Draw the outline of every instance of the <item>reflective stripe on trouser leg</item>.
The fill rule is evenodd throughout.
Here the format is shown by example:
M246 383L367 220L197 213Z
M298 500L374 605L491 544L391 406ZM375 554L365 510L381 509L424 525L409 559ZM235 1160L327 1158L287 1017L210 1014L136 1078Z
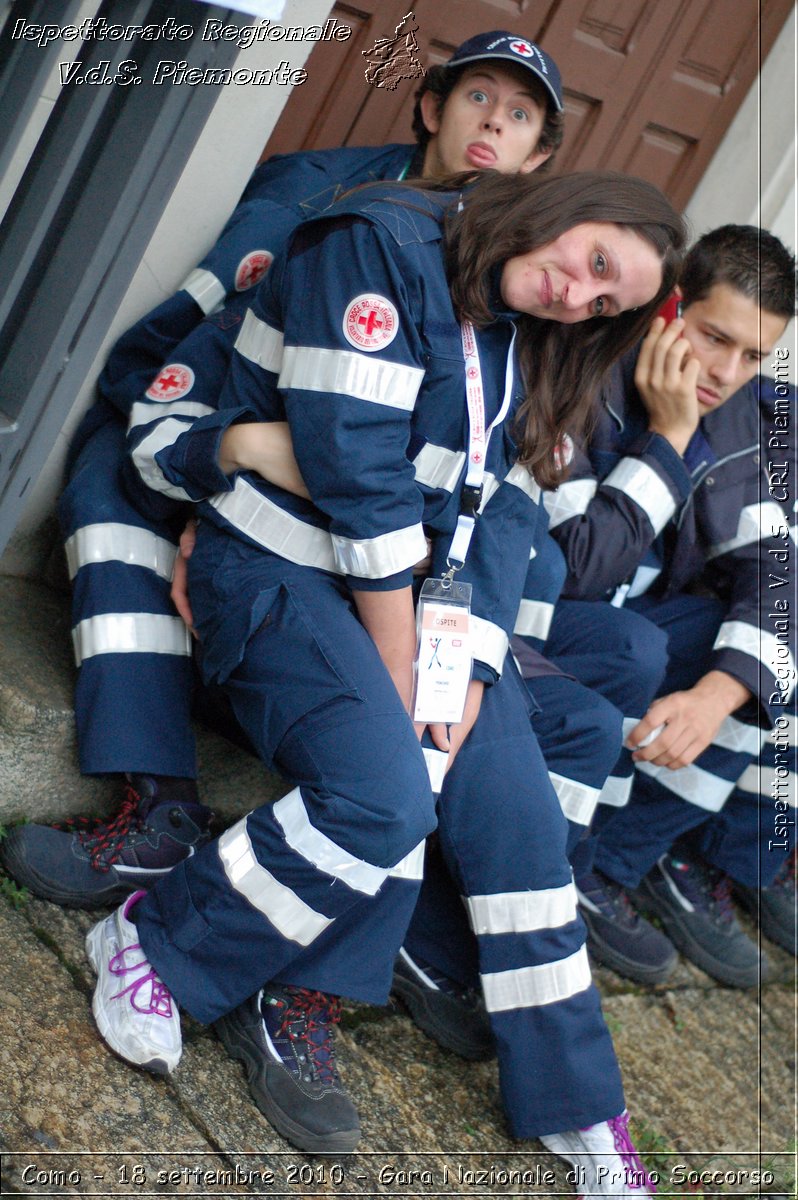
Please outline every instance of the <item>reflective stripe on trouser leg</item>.
M625 1107L619 1069L587 963L584 925L577 913L575 891L565 853L567 826L531 728L523 684L509 660L501 680L485 692L479 720L448 774L439 805L440 846L466 900L470 920L477 937L483 989L497 1045L502 1095L511 1131L519 1138L583 1127L614 1116Z
M573 679L557 675L544 675L525 682L540 710L532 715L532 727L549 771L550 779L569 824L568 853L572 854L578 842L583 853L583 836L593 817L595 807L608 774L616 762L621 743L621 715L616 707L597 693Z
M747 887L768 887L795 846L798 817L798 771L796 762L795 717L787 713L777 717L777 724L767 737L758 760L754 759L743 773L721 812L705 821L695 835L698 851L705 859Z
M554 663L611 703L625 716L624 734L642 718L659 688L667 666L667 636L645 617L626 608L617 609L606 603L562 600L557 606L546 651ZM604 806L623 807L629 799L634 768L630 752L622 747L599 792L596 820L604 819ZM585 861L581 869L589 869Z
M393 963L401 946L407 942L407 927L415 911L424 864L424 842L398 868L390 872L378 895L368 905L359 905L347 914L346 924L336 920L303 954L280 973L279 982L336 995L356 996L359 1000L381 1006L388 1002L393 973ZM384 949L386 953L374 954L375 944Z
M633 889L678 838L703 825L705 821L716 819L734 790L736 781L753 759L752 755L731 750L712 744L690 766L672 771L640 763L635 773L630 803L625 808L609 814L598 829L594 858L595 865L623 886Z
M402 939L409 910L385 939L381 922L372 922L368 948L376 962L369 981L346 971L348 948L369 930L368 918L359 919L358 906L384 905L383 887L393 868L412 854L435 825L432 796L418 740L373 643L350 609L343 584L326 575L280 564L281 573L292 578L272 590L266 617L246 644L244 658L225 684L236 715L264 762L275 765L296 786L276 804L262 806L159 883L139 907L139 935L149 957L182 1006L203 1022L213 1021L273 978L288 979L293 968L316 957L320 978L329 983L322 960L325 936L340 970L338 990L360 999L359 987L367 986L366 1000L380 988ZM266 594L261 586L275 563L254 564L260 598ZM408 889L415 887L408 867Z
M732 717L721 729L717 743L710 746L690 766L673 771L643 763L635 772L631 801L624 810L608 815L600 825L594 863L623 886L634 887L679 837L698 827L724 806L736 782L752 759L752 729ZM663 602L643 597L633 602L635 610L668 635L668 668L658 693L662 695L692 687L712 667L712 646L726 611L723 603L713 599L691 596L676 596Z
M190 713L194 677L190 635L176 614L169 595L172 565L176 548L176 532L166 521L150 521L133 506L122 484L124 429L113 422L101 426L83 444L58 505L72 586L73 645L79 670L76 684L75 706L80 766L84 773L148 772L194 778L196 771L195 745Z

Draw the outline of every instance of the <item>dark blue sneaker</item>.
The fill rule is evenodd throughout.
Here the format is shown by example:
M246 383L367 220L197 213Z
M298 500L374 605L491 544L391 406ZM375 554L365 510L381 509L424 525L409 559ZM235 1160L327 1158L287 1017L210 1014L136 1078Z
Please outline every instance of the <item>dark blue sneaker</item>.
M590 955L597 961L623 976L644 984L661 983L670 976L678 960L677 950L667 936L648 922L635 911L622 887L595 869L575 880L580 911L588 930L587 944Z
M280 1134L297 1147L309 1153L346 1153L355 1149L360 1135L359 1116L341 1081L336 1065L332 1031L340 1016L340 999L293 986L270 985L216 1022L214 1027L229 1054L244 1063L251 1095L259 1109Z
M719 982L739 988L756 986L767 974L768 962L738 924L731 899L731 883L722 872L705 864L690 860L678 853L672 852L663 856L630 897L636 906L659 917L670 939L687 958Z
M192 780L159 780L149 776L130 776L120 810L111 821L78 819L57 827L29 824L13 828L0 845L0 860L13 878L38 896L63 906L87 909L116 905L138 889L145 889L210 839L209 824L212 813L196 799L196 786Z
M735 883L734 894L744 907L757 921L762 934L792 955L796 955L796 936L798 920L798 895L796 891L796 852L795 849L786 861L769 887L759 889L751 888Z
M481 996L472 989L465 989L432 967L413 959L403 948L395 962L391 991L402 1000L416 1025L446 1049L468 1060L477 1061L494 1057L496 1052L489 1019Z

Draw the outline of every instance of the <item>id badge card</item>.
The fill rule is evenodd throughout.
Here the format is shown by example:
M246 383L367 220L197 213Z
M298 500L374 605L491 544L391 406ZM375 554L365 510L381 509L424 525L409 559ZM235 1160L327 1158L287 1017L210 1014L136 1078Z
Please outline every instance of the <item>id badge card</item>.
M414 675L413 720L427 724L434 723L457 724L462 720L472 667L470 619L471 584L429 578L423 585L417 607L417 642Z

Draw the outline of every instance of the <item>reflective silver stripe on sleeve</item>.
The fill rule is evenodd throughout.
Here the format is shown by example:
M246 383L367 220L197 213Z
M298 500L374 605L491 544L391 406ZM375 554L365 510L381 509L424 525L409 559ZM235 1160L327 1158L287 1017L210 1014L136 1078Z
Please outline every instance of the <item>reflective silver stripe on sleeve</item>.
M196 268L192 271L184 282L181 289L189 293L204 313L208 315L224 301L226 293L221 281L207 269Z
M757 755L767 739L768 731L745 723L730 715L723 720L716 735L713 739L712 744L737 752Z
M276 374L280 371L283 358L283 334L257 317L248 309L235 343L234 350L263 369Z
M391 878L401 879L413 882L419 882L423 879L424 865L425 841L422 841L398 863L387 872Z
M478 512L481 514L491 498L499 488L500 484L495 475L489 471L484 473L482 485L482 494Z
M340 573L336 563L330 536L327 532L304 522L284 510L260 493L249 483L239 477L232 492L217 494L208 501L225 519L228 523L268 550L298 564L336 573Z
M344 351L310 347L285 347L278 385L281 389L296 389L347 395L358 399L408 412L413 411L419 389L425 373L422 369L378 359L352 351Z
M712 650L732 649L748 655L756 659L769 669L778 680L788 681L790 685L783 688L783 695L786 702L792 693L796 680L795 663L789 648L774 635L748 623L739 621L730 621L722 623Z
M482 975L481 979L487 1012L496 1012L541 1006L565 1000L587 989L592 981L586 949L583 945L576 953L566 958L550 963Z
M735 786L734 781L730 782L699 767L694 764L673 770L647 762L636 762L636 769L653 778L665 789L699 808L717 813L724 805Z
M165 654L190 657L192 652L190 633L181 618L149 613L112 613L98 615L79 622L71 631L77 667L86 659L96 655L115 653L144 653Z
M580 825L589 825L599 798L599 789L549 771L549 776L560 803L561 807L566 818Z
M549 525L550 529L572 518L584 515L597 491L597 482L593 479L583 479L563 483L556 490L544 492L543 501L549 516Z
M65 542L69 578L73 579L81 567L104 562L117 562L149 569L164 580L171 580L172 572L177 549L175 545L146 529L121 523L109 522L84 526L75 531Z
M495 935L521 933L558 928L576 920L577 900L575 886L571 883L561 887L534 891L514 892L480 895L464 898L472 929L476 935Z
M762 538L780 536L786 537L789 529L787 519L779 505L773 501L752 504L743 507L739 515L737 531L734 537L726 541L716 543L709 548L706 558L714 558L749 544L758 543Z
M309 945L332 923L332 919L317 912L305 903L293 890L281 883L257 861L247 830L247 818L244 818L219 837L218 852L227 877L232 887L266 918L282 936L303 946Z
M338 567L341 572L365 579L379 579L386 578L416 564L427 556L426 541L422 525L417 525L392 531L374 538L358 540L346 538L339 535L331 535L331 540Z
M603 486L619 490L643 509L655 533L658 535L676 511L676 503L666 485L658 474L645 462L628 458L618 463L603 481Z
M509 646L509 640L503 629L497 625L472 614L470 618L470 629L472 640L472 657L490 666L500 677Z
M516 463L511 469L506 476L504 482L516 487L528 495L533 502L538 503L541 497L541 489L527 468Z
M416 482L430 488L439 489L452 493L459 484L466 458L465 451L455 451L433 443L426 443L413 461L416 477ZM482 513L488 501L498 488L499 484L494 474L486 471L482 484L482 496L478 512Z
M131 431L150 422L170 417L185 417L189 422L198 418L212 413L216 411L213 407L201 403L183 400L170 403L161 403L155 402L149 403L137 402L132 405L129 422L129 427Z
M450 493L454 491L461 477L466 458L465 451L454 451L432 443L426 443L413 461L417 482L432 489L441 489Z
M341 881L354 890L372 896L376 895L388 875L388 869L377 867L352 855L311 824L299 788L295 789L273 805L273 814L283 830L288 845L299 855L323 873Z
M777 799L782 801L794 808L798 807L798 775L783 768L777 774L776 767L752 762L743 773L737 783L738 788L748 793L762 796L765 801L771 804Z
M554 604L541 601L522 599L519 608L514 629L514 633L518 635L534 637L543 641L547 640L554 612Z
M627 776L609 776L599 794L598 802L614 807L623 807L629 802L633 780L633 775Z
M177 418L166 418L152 432L142 439L132 452L132 459L143 481L151 488L176 499L183 500L192 499L186 490L169 482L155 460L155 455L168 446L172 445L182 433L191 427Z

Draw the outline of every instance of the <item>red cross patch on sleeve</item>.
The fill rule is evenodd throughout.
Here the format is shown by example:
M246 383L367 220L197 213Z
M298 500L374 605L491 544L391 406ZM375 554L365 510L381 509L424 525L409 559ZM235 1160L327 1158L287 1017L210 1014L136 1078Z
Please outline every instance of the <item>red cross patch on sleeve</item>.
M270 267L274 256L269 250L254 250L247 254L241 261L236 269L235 282L235 289L240 292L248 289L259 283Z
M361 294L351 301L345 312L343 320L343 333L349 343L357 349L371 352L385 348L393 341L398 331L398 314L394 305L386 298L377 294Z
M188 393L194 385L195 377L194 372L187 366L177 363L164 366L144 394L150 399L161 402L173 401L182 397Z

